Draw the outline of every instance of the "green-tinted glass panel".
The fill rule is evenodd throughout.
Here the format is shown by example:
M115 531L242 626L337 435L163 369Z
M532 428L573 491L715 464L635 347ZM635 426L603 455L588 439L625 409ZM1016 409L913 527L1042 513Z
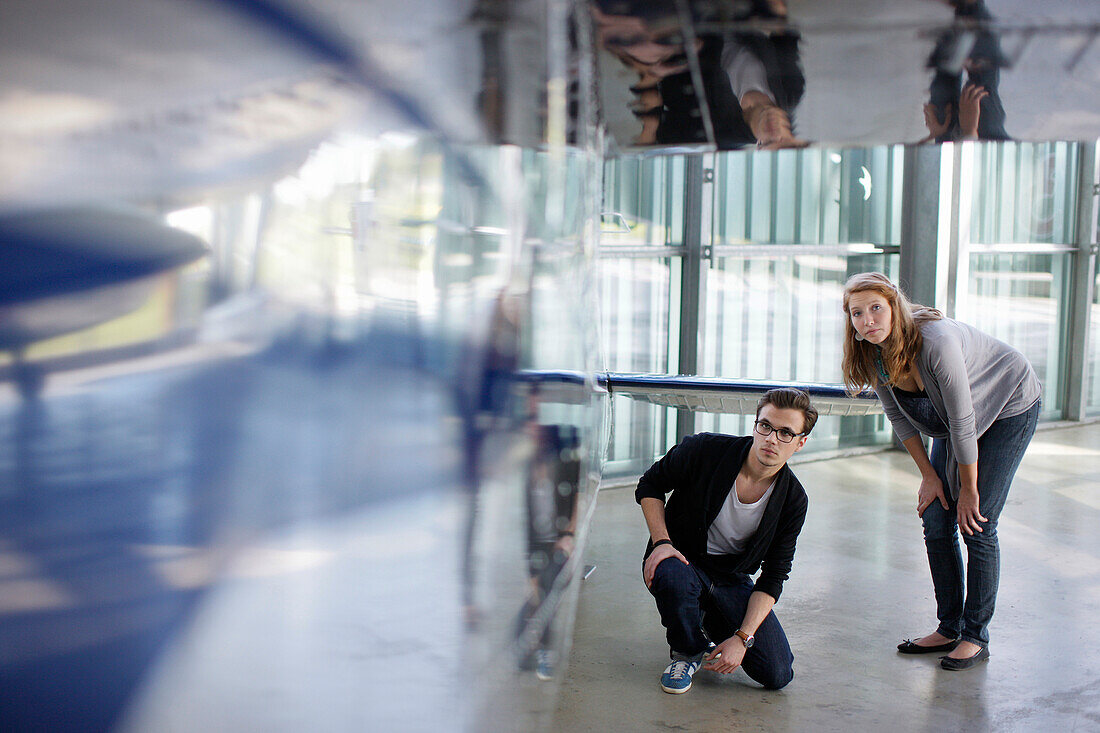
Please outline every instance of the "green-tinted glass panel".
M1077 144L1064 142L1030 143L1005 142L1001 143L967 146L962 165L970 165L971 218L969 236L971 242L985 244L1016 243L1072 243L1075 232Z
M1066 351L1063 344L1064 322L1067 306L1066 296L1070 274L1071 256L1067 254L979 254L971 256L968 297L957 315L959 319L1019 349L1031 362L1044 387L1043 417L1052 418L1061 415Z
M684 157L622 157L608 160L604 167L605 189L601 243L602 247L650 245L661 246L680 243L683 230L683 187Z

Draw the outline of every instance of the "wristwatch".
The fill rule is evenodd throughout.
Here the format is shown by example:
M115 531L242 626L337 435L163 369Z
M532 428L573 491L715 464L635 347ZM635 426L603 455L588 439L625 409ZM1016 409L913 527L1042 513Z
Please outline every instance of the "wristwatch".
M754 645L755 641L755 637L753 635L747 634L740 629L735 630L736 635L741 638L746 649L750 648Z

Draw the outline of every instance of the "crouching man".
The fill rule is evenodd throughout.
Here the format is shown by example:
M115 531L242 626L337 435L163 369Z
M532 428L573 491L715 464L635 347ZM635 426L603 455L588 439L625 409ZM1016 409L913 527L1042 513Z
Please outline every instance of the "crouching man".
M661 676L661 689L672 694L687 692L698 668L729 674L739 667L767 689L779 689L791 682L793 656L785 634L772 609L791 570L796 541L805 520L808 497L786 462L803 447L818 417L808 395L799 389L784 388L768 391L759 402L752 436L742 437L705 433L687 437L642 475L635 493L651 535L643 561L643 579L654 597L666 632L672 661ZM760 574L754 582L751 577L760 568Z

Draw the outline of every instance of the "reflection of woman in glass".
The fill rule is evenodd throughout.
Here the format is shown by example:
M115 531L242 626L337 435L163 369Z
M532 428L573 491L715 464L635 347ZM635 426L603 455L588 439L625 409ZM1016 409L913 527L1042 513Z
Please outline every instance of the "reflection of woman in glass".
M944 317L939 311L911 303L889 279L878 273L860 273L847 280L842 303L847 316L842 365L845 382L850 391L874 387L897 435L921 472L917 511L923 520L925 543L937 602L938 629L920 639L902 641L897 650L907 654L949 652L940 665L949 670L967 669L988 658L988 625L992 617L999 580L997 525L1012 479L1034 432L1040 409L1041 384L1026 358L1016 349L966 324ZM956 525L961 529L968 553L965 583ZM926 452L921 434L933 437L931 456Z
M1005 111L999 95L1000 69L1009 64L1001 50L998 37L986 27L993 19L983 0L951 0L957 20L972 26L962 31L954 29L940 36L928 63L935 71L930 88L930 100L924 107L925 124L930 134L921 142L947 142L959 140L1010 140L1005 127ZM963 85L962 73L965 69L967 80Z

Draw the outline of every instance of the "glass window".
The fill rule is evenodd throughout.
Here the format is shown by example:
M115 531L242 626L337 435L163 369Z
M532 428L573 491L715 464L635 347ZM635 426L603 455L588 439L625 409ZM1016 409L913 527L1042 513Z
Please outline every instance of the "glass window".
M973 171L971 209L970 242L986 244L1015 243L1072 243L1075 231L1077 144L1068 142L1022 143L1005 142L1000 144L970 145L968 159Z
M853 273L877 269L897 281L902 226L904 149L901 145L864 149L814 149L778 151L725 151L712 155L713 177L703 193L712 197L703 210L704 251L699 342L699 375L740 379L841 383L842 284ZM1045 388L1044 419L1061 416L1066 373L1064 332L1069 315L1072 256L1063 250L1075 243L1077 143L966 144L954 151L956 189L948 178L939 194L944 226L963 217L957 232L961 261L951 264L960 284L952 315L1020 349L1032 362ZM681 249L677 248L683 230L685 157L616 159L606 166L605 210L620 214L627 224L605 222L601 245L602 323L610 371L678 373ZM645 467L675 440L675 411L618 398L610 474L622 466ZM884 417L822 418L806 451L812 452L889 441L891 432ZM1091 412L1100 412L1100 293L1095 298L1087 397ZM745 434L751 429L752 416L697 414L696 429Z
M608 370L614 372L643 373L676 373L675 339L668 338L677 325L673 313L678 314L680 257L658 258L602 258L599 263L602 327ZM616 422L608 456L608 471L637 470L646 467L639 465L664 447L669 425L675 423L674 411L620 396L614 405Z
M681 157L625 157L608 160L605 166L605 197L598 270L601 305L601 330L607 370L614 372L653 373L678 373L680 283L682 258L675 248L682 242L685 158ZM675 410L617 396L614 405L615 422L605 470L609 475L635 473L643 469L675 439Z
M1065 355L1062 344L1068 300L1066 296L1070 278L1071 254L975 254L970 257L970 275L967 301L957 314L959 319L1017 348L1029 359L1044 387L1043 417L1048 419L1060 417L1063 407L1063 380L1065 372Z
M843 324L841 305L843 284L852 273L875 270L897 278L898 255L818 256L790 256L780 253L770 257L723 258L708 272L704 346L701 370L704 374L733 378L826 383L840 383ZM855 417L820 421L805 452L833 450L845 445L875 443L889 440L889 429L883 417ZM747 435L753 416L701 414L698 429Z
M622 157L608 160L604 166L605 186L601 248L646 245L663 246L681 243L683 230L683 203L685 160L683 156L667 157Z
M900 241L903 148L896 146L857 150L814 149L774 153L737 151L717 156L714 190L714 240L719 254L707 272L700 374L733 378L832 383L841 383L842 328L841 295L844 282L852 274L873 269L897 278L897 254L863 254L858 251L862 245L870 252ZM833 450L844 444L889 441L889 429L883 417L822 419L805 451ZM701 414L697 420L698 429L747 435L753 416Z
M959 269L967 279L966 295L957 302L955 317L1019 349L1031 362L1044 386L1044 419L1062 416L1066 368L1064 334L1070 311L1068 295L1072 277L1072 255L1050 251L1050 245L1072 245L1075 240L1076 195L1078 144L1062 142L1035 143L1007 143L966 146L962 164L972 168L969 240L960 245L979 245L969 254L966 268Z

